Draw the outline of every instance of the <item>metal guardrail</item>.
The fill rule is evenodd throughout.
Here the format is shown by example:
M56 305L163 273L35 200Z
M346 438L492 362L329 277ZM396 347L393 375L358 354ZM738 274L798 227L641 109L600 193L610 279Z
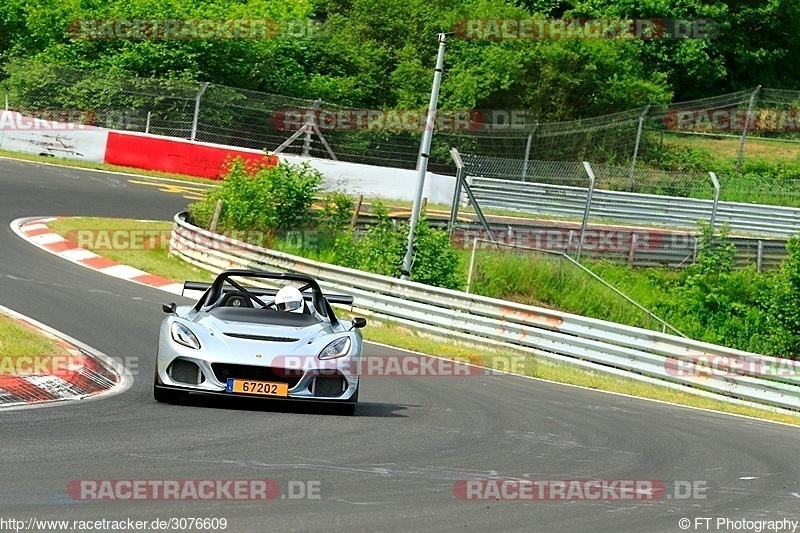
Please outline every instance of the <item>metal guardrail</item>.
M194 227L186 222L184 212L175 216L171 240L171 252L192 264L217 272L230 268L275 269L305 273L318 279L322 288L354 296L357 308L418 330L433 332L494 347L509 345L543 358L575 364L650 382L655 381L688 386L703 391L719 394L736 401L751 402L800 411L800 378L794 374L765 379L752 376L713 373L703 376L694 375L694 370L703 368L688 362L695 358L722 358L730 363L731 368L743 367L747 361L758 361L779 368L793 368L793 362L767 357L653 331L462 292L430 286L318 262L247 244Z
M588 224L581 252L585 258L605 259L634 266L665 266L679 268L691 265L696 259L699 243L695 232L646 227L621 226ZM572 254L576 253L581 233L581 222L564 221L528 218L511 219L487 214L487 223L494 241L505 245L510 244L531 248L543 248L553 252ZM730 236L729 240L737 249L735 259L737 267L756 266L757 270L778 268L787 255L786 238L767 238ZM452 229L451 240L455 245L468 249L475 238L486 239L488 234L475 217L470 221L470 214L461 212L456 223L451 227L443 215L433 216L428 214L428 221L432 228ZM362 230L375 222L375 216L361 212L356 219L355 229ZM389 215L393 218L402 219L407 216Z
M665 227L695 229L699 219L711 220L715 201L683 197L655 195L594 189L590 213L591 219L618 223L650 226L661 225ZM588 189L577 187L479 177L470 177L469 181L478 202L485 208L496 208L551 216L577 218L584 216ZM732 234L738 234L787 238L800 232L800 209L793 208L732 202L718 202L716 214L716 225L729 224Z
M698 236L691 232L637 227L605 226L593 224L588 226L586 233L587 239L582 248L584 258L604 259L636 266L666 266L675 268L686 267L695 262L699 249ZM496 242L536 248L568 254L575 254L581 231L579 222L531 219L527 221L502 224L490 220L489 225ZM755 266L759 270L779 267L787 255L786 239L732 236L728 239L737 249L735 259L737 267ZM455 226L452 239L454 244L467 248L474 238L484 238L485 232L478 224L460 223ZM431 226L445 228L444 221L430 220ZM366 217L360 224L366 224L370 222Z

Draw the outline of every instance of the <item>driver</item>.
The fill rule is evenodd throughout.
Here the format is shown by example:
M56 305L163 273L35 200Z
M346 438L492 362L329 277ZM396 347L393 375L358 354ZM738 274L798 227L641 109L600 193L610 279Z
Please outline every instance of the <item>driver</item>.
M304 307L303 297L300 291L296 287L290 286L285 286L277 292L274 302L277 309L281 311L288 311L298 313L303 313Z

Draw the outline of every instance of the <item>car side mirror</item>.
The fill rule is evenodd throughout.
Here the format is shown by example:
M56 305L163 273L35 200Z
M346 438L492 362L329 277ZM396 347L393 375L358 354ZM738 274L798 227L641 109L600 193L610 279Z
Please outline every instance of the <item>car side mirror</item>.
M176 314L177 312L177 307L176 303L170 303L168 304L162 304L162 309L164 313L171 314Z
M366 319L361 317L357 317L352 319L352 328L356 328L359 329L364 327L368 324L367 323Z

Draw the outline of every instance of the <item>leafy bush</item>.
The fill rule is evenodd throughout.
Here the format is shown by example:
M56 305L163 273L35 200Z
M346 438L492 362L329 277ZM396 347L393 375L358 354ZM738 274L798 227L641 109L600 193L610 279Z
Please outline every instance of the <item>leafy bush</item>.
M373 205L373 211L377 219L375 223L370 226L364 234L357 238L353 233L341 235L337 240L337 263L341 265L387 276L397 277L401 275L402 262L405 251L408 227L405 223L398 224L389 218L388 211L380 201L376 201Z
M387 209L380 201L373 203L373 211L377 219L362 236L357 238L352 232L339 234L335 243L337 263L343 266L394 277L400 277L407 244L409 226L407 222L397 223L389 218ZM421 217L417 226L414 242L414 259L411 271L410 280L436 286L454 289L460 288L463 283L458 255L455 249L451 246L447 232L431 228L426 218Z
M718 159L710 151L695 147L676 145L666 145L662 146L653 143L644 145L642 152L642 160L647 162L656 168L669 171L696 172L705 172L720 168Z
M322 209L316 215L314 221L315 228L320 232L330 241L349 224L352 217L353 203L352 198L343 192L334 191L326 194L323 199Z
M443 230L432 228L425 217L421 217L415 233L414 248L414 257L410 276L411 280L435 286L453 289L459 289L463 287L464 281L460 269L460 263L458 254L451 244L449 238L449 234Z
M800 355L800 237L795 236L787 244L788 257L783 263L779 272L774 278L768 300L766 304L769 312L768 316L769 338L772 348L771 353L775 355L787 355L796 356Z
M754 267L734 271L736 249L728 237L728 228L724 227L718 235L708 223L702 221L699 225L698 257L695 263L687 268L684 281L677 289L669 314L682 324L682 331L693 338L744 350L767 353L771 351L767 326L767 312L762 302L770 300L770 274L757 273Z
M227 175L221 187L209 193L206 198L189 206L189 212L195 224L208 228L218 199L223 201L217 230L256 230L279 236L286 235L287 231L307 229L311 218L310 208L313 202L313 196L322 181L322 175L307 164L295 165L282 162L275 166L254 165L245 163L240 157L230 162Z

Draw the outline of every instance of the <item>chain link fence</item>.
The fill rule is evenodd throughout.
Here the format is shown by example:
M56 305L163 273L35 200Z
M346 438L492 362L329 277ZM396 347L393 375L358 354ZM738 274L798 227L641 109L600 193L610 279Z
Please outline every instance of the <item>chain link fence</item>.
M649 106L610 115L566 122L538 124L533 116L511 110L469 111L467 118L445 110L438 113L454 120L437 122L430 155L429 170L452 175L457 171L449 152L455 147L462 153L480 205L492 214L492 228L508 242L545 249L584 253L639 264L686 265L697 255L694 231L698 219L712 220L711 205L717 201L800 207L800 182L789 175L768 180L740 172L719 173L717 190L706 172L652 170L650 163L662 161L666 146L703 147L729 156L740 166L747 152L757 156L776 153L794 161L800 158L800 92L759 88L666 106ZM53 120L66 116L97 126L372 165L415 169L426 111L362 110L338 106L321 100L301 99L195 81L132 77L116 72L93 72L51 67L26 77L11 77L0 83L5 108ZM749 261L759 266L772 264L778 245L768 240L775 229L766 224L756 229L759 233L740 235ZM515 124L485 120L496 113L516 116ZM471 229L459 228L455 237L467 241ZM592 161L592 179L579 161ZM521 213L534 214L537 220L522 221ZM595 191L594 203L587 203L587 190ZM685 212L674 211L677 205L693 208Z
M89 123L103 127L156 134L222 144L374 165L411 169L416 168L426 110L365 110L343 107L320 100L302 99L206 83L176 79L131 77L117 72L97 72L55 67L37 71L36 76L8 78L0 84L0 94L5 97L5 108L37 116L81 112ZM614 182L628 187L648 181L635 174L642 162L661 162L666 145L701 146L731 157L740 166L746 154L800 158L800 121L795 110L800 106L800 92L757 88L746 91L660 107L646 107L598 117L565 122L539 124L532 115L511 110L470 110L458 112L439 111L441 116L467 114L467 121L438 121L431 149L429 170L453 175L455 168L449 154L452 146L465 153L528 161L591 161L629 169L628 180L616 177ZM516 116L514 124L486 120L497 113Z
M800 230L800 209L750 203L733 203L722 200L724 191L730 184L760 192L761 199L785 198L785 193L755 183L719 178L712 172L671 172L609 165L572 162L511 159L473 154L460 154L470 191L475 201L460 207L458 222L451 227L454 241L467 248L476 238L548 253L561 253L576 258L594 258L640 266L684 267L694 263L698 253L698 225L703 222L717 229L727 225L737 252L737 266L754 265L758 270L777 267L786 254L786 239ZM485 227L477 226L478 213L488 222ZM493 248L492 244L482 241L481 248Z

